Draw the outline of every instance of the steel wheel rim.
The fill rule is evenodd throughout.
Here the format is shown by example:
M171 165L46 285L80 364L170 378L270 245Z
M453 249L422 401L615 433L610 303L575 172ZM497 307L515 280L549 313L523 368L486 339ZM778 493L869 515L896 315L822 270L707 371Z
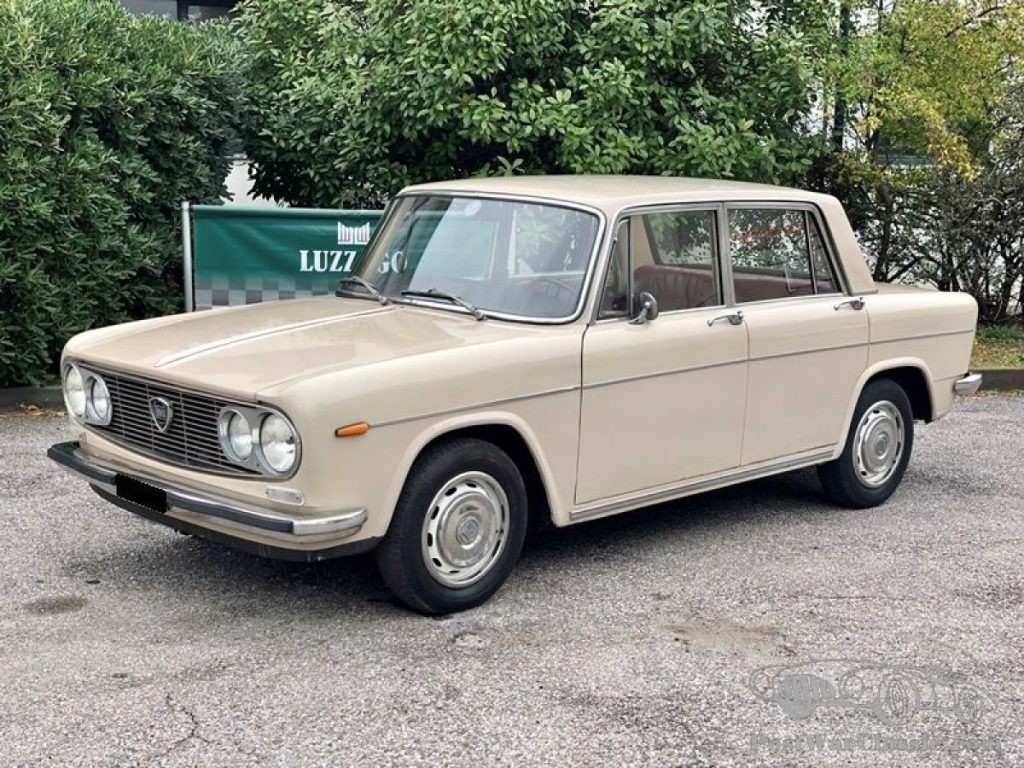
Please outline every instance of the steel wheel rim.
M856 428L853 450L853 458L858 479L867 488L877 488L885 484L893 475L898 467L903 454L905 438L903 417L899 410L892 402L886 400L875 403L866 410Z
M424 520L421 547L424 562L431 577L445 586L453 588L464 588L478 582L495 566L506 546L509 515L508 499L499 482L487 473L473 471L460 474L447 481L431 502Z

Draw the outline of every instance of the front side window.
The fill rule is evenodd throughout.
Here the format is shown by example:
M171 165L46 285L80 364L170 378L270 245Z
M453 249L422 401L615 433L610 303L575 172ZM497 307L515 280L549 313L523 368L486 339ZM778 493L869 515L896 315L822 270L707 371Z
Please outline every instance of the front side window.
M535 319L559 319L571 317L578 307L599 227L597 215L571 208L538 203L457 196L417 195L399 198L366 255L359 276L386 297L399 301L411 299L405 292L438 292L452 295L485 311ZM435 301L421 295L414 300ZM438 300L439 306L454 306Z
M686 209L675 211L661 211L629 216L620 223L605 281L599 317L605 318L628 315L630 308L630 298L644 291L654 296L661 312L713 307L723 303L718 268L717 212L710 210Z
M630 219L625 219L619 224L613 244L611 256L603 288L599 314L599 318L624 317L630 312L629 274L629 257Z
M642 230L636 233L633 271L636 292L649 292L655 297L661 311L670 311L711 307L722 303L720 287L717 271L717 249L716 212L711 210L681 210L645 214L635 217Z
M801 209L755 208L729 210L729 235L731 264L736 301L740 303L837 292L836 283L816 222L806 211Z

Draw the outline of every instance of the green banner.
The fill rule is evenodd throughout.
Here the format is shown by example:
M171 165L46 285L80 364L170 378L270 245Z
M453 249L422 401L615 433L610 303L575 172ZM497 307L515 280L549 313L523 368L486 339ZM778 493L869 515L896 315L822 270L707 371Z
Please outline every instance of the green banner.
M314 209L221 205L196 205L190 207L192 228L192 264L194 308L199 309L332 293L341 279L359 268L367 241L382 216L382 211Z

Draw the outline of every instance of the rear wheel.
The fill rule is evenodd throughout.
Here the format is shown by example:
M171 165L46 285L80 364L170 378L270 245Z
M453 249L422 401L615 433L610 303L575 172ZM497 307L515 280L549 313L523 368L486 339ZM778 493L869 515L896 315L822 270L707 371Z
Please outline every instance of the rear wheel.
M909 399L905 391L895 382L889 379L879 379L869 383L863 390L856 406L844 449L839 458L818 468L819 477L826 494L831 500L841 505L854 508L865 508L881 504L892 494L901 481L911 454L913 443L913 417Z
M456 438L429 448L414 464L398 502L387 536L377 549L377 562L383 579L393 594L412 609L429 614L449 613L476 606L488 599L502 585L520 556L527 525L527 496L522 475L508 455L491 443L474 438Z

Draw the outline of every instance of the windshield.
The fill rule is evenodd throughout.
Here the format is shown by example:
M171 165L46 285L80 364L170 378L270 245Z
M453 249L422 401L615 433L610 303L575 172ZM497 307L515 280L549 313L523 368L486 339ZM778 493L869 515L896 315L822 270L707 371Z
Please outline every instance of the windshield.
M464 312L459 303L423 293L448 294L483 311L539 319L561 319L573 316L579 304L598 229L598 216L579 210L553 205L471 197L421 195L399 198L368 252L358 275L384 296L397 301L426 301Z

